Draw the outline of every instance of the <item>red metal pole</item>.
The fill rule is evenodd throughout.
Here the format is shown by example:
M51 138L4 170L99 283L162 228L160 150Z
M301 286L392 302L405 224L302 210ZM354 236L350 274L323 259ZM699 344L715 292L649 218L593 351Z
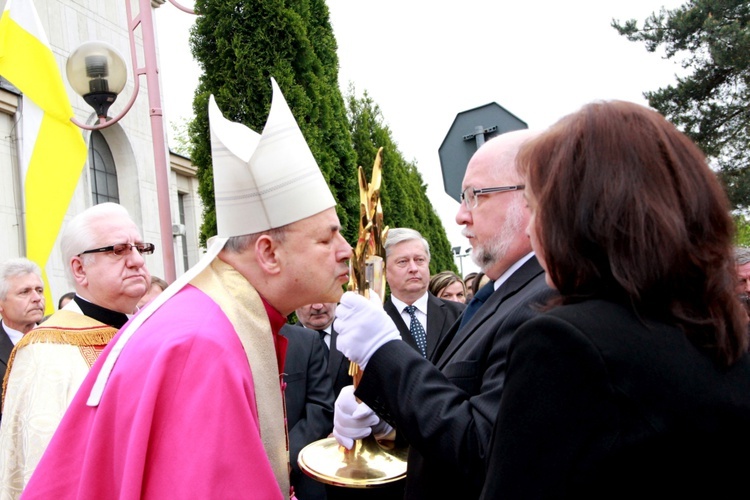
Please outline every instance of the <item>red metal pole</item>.
M170 285L176 278L169 184L169 170L166 135L164 130L154 28L151 0L139 0L139 14L133 18L131 2L126 0L131 58L134 76L134 92L125 107L115 118L108 120L101 119L97 125L88 125L78 122L74 117L70 120L82 129L97 130L113 125L126 115L133 105L138 95L140 76L146 74L153 148L161 240L161 249L163 258L164 278ZM135 31L140 25L144 54L144 67L137 67L138 59L136 49ZM182 11L193 14L192 10L182 6L174 0L168 0Z
M151 0L139 0L139 14L143 44L146 81L147 85L155 167L156 182L164 273L164 279L171 284L176 278L169 185L169 167L161 101L155 38ZM131 27L130 37L133 37L135 27Z

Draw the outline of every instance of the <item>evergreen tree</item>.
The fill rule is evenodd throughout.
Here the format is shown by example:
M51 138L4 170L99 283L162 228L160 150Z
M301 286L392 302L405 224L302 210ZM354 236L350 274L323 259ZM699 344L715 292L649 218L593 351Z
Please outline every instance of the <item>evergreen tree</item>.
M199 191L205 207L200 243L216 233L216 224L207 104L211 93L226 117L261 133L270 108L271 96L270 76L276 79L338 203L337 209L345 238L352 243L356 242L359 220L357 165L363 165L369 178L377 148L384 147L382 200L386 223L392 227L410 227L418 230L430 241L432 257L431 271L456 270L448 240L441 222L426 196L426 187L414 164L404 161L380 115L380 111L367 96L360 102L351 97L349 115L338 87L338 57L325 0L196 0L195 9L199 16L191 33L192 54L203 69L193 104L195 117L189 127L192 160L198 169Z
M183 118L178 121L173 121L169 123L172 134L172 142L170 142L169 147L170 151L171 151L184 156L190 154L190 139L188 132L189 120Z
M193 104L195 117L189 128L192 146L192 159L198 170L199 189L204 205L204 218L201 230L201 243L216 233L216 224L207 105L209 95L213 94L219 107L228 119L242 123L261 133L270 108L271 98L270 76L276 79L338 203L337 210L342 226L342 232L348 241L354 241L358 230L358 194L355 158L347 125L344 102L338 87L338 63L335 40L329 20L328 9L323 0L262 1L258 0L196 0L195 9L199 15L191 33L191 47L193 55L203 69Z
M355 97L354 89L350 87L347 97L349 122L357 163L364 168L367 178L370 179L375 156L379 147L383 146L381 200L384 216L384 223L390 227L405 227L414 229L420 232L430 244L431 257L430 268L431 275L444 270L457 271L449 241L442 223L427 197L426 188L421 175L413 162L407 162L399 151L389 128L384 122L380 109L366 93L360 100Z
M736 231L735 238L735 245L745 247L750 247L750 224L746 218L742 214L738 214L733 217L735 224Z
M613 21L612 26L631 41L645 42L647 50L652 52L663 46L667 58L680 58L683 67L692 70L688 76L679 78L677 84L643 94L650 104L692 138L719 169L731 200L736 208L748 208L750 203L750 153L747 146L750 140L750 95L748 87L750 76L750 0L689 0L685 5L673 10L662 9L648 18L640 29L635 19L624 22Z

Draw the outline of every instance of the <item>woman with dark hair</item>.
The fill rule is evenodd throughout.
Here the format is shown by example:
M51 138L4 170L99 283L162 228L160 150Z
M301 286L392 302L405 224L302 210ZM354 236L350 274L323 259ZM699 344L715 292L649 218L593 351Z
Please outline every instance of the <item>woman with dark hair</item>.
M451 271L443 271L434 275L430 280L428 289L435 296L444 300L458 302L464 304L466 303L466 287L462 279L455 273Z
M546 498L718 498L740 487L748 469L750 442L750 362L748 358L747 315L737 298L732 241L733 229L727 198L699 149L658 113L636 104L621 102L596 102L567 117L524 145L517 160L526 181L525 194L531 214L527 232L550 285L561 292L545 313L521 326L511 343L506 381L492 442L483 498L523 499Z

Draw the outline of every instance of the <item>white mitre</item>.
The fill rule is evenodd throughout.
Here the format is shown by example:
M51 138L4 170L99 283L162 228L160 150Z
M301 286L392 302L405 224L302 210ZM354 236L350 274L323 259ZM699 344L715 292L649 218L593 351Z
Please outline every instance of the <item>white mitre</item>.
M222 115L212 95L209 100L209 113L218 235L209 240L207 252L201 260L145 306L120 334L109 355L105 360L87 401L87 406L98 406L114 365L122 350L135 332L157 309L207 267L220 252L230 237L256 233L293 223L335 206L335 200L275 80L271 79L273 90L271 109L262 134L258 134L244 125L227 120Z
M325 180L275 80L271 79L273 90L271 109L262 134L258 134L242 124L232 122L223 117L212 95L209 101L209 120L210 124L217 225L219 238L256 233L298 221L335 206L335 201Z

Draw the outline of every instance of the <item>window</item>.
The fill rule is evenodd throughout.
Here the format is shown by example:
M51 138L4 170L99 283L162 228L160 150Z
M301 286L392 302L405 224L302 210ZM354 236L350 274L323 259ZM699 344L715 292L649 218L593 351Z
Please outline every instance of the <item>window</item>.
M113 156L104 136L98 131L93 131L90 138L89 157L89 161L92 195L93 204L97 204L105 202L112 202L119 203L119 192L117 180L117 173Z
M189 269L188 253L187 238L184 230L179 237L181 240L181 245L183 261L184 271ZM184 193L178 193L179 221L183 228L186 223L185 210L185 200L187 195Z

